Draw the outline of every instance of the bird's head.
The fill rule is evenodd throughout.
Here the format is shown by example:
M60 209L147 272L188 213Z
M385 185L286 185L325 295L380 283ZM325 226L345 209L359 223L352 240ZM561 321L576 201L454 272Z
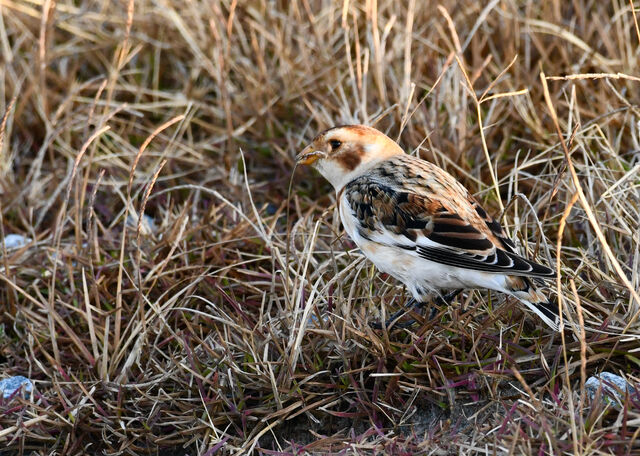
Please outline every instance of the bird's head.
M338 191L349 182L380 162L404 152L395 142L383 133L373 128L362 125L351 125L331 128L318 135L296 158L297 164L311 165L319 171L333 186Z

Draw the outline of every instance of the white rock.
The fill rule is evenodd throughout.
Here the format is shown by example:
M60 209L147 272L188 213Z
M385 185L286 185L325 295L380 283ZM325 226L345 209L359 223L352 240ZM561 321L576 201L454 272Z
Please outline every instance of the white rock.
M15 376L0 381L0 391L5 399L11 396L17 390L22 387L25 392L31 392L33 389L33 385L29 379L25 377L21 376Z
M311 314L310 318L309 318L307 323L307 327L315 327L320 328L322 327L320 322L315 314ZM322 318L322 322L327 323L329 320L328 316L324 315Z
M150 215L144 214L142 219L141 228L141 235L147 236L153 233L157 230L154 219ZM138 220L138 213L131 213L127 215L126 223L128 227L137 230Z
M595 376L590 377L585 384L585 388L590 398L592 401L601 386L604 400L613 404L621 404L624 399L624 394L628 391L630 395L636 391L625 379L618 375L608 372L603 372Z
M4 244L6 249L12 249L21 247L31 242L30 238L17 234L7 234L4 239Z

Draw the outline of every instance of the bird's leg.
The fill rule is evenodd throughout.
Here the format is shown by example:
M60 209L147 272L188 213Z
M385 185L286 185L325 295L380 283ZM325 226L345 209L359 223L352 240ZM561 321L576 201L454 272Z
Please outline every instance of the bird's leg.
M445 305L450 305L453 300L464 290L462 289L457 289L450 292L443 296L437 295L430 309L429 321L433 319L437 313L438 307ZM421 308L427 304L427 302L421 302L416 304L416 308Z
M435 300L435 304L439 306L446 305L450 305L453 300L464 290L462 289L457 289L450 292L443 296L437 296Z
M430 309L429 321L434 319L438 311L437 306L448 305L464 290L462 289L457 289L443 296L438 295ZM413 308L417 310L429 303L423 301L421 302L413 298L412 298L405 307L393 313L385 322L385 327L389 328L396 319ZM406 322L397 322L395 326L401 328L405 328L413 325L416 321L412 319ZM375 329L382 329L382 324L373 322L371 326Z
M457 289L448 293L443 296L437 295L432 306L430 310L430 315L429 320L433 320L437 313L439 307L445 305L450 305L453 300L464 290L462 289Z
M389 328L394 321L407 312L412 308L418 309L424 305L424 303L418 302L416 299L412 298L405 306L392 314L385 322L384 327ZM405 323L399 322L394 325L400 328L407 327L413 324L416 320L411 320ZM370 325L375 329L382 329L383 326L379 322L374 322Z

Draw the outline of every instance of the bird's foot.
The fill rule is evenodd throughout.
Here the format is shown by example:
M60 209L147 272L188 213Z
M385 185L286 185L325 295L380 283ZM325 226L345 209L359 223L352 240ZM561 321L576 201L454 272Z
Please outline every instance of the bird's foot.
M443 296L438 295L435 300L435 304L438 306L446 305L450 305L453 300L464 290L462 289L457 289L448 293Z
M427 302L420 302L412 298L405 307L393 313L385 322L384 327L390 329L392 325L401 328L406 328L412 326L416 321L415 319L411 319L405 322L401 322L397 321L401 316L413 309L418 310L427 305ZM438 295L430 308L428 321L433 320L437 314L438 308L443 305L448 305L464 290L460 289L457 289L443 296ZM383 326L379 323L375 322L370 325L375 329L382 329Z

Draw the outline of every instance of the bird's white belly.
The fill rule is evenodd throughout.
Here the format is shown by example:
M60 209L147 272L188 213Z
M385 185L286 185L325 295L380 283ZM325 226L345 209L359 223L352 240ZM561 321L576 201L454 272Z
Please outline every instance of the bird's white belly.
M429 293L443 289L470 288L490 288L501 291L504 287L504 277L500 275L450 266L427 260L419 256L413 251L393 246L385 245L371 241L361 236L357 228L357 221L346 204L340 204L340 214L344 227L349 236L380 271L387 273L405 284L416 299Z
M408 289L414 297L419 300L425 296L444 289L473 288L488 288L500 291L505 291L505 279L503 275L465 269L444 265L425 259L399 248L385 246L371 242L366 242L358 246L380 271L385 272L389 274L406 285Z
M414 295L414 290L432 291L442 289L466 287L475 287L475 280L467 274L474 271L462 271L458 268L454 268L430 261L411 254L400 248L385 246L365 240L359 247L381 272L385 272L407 285Z

